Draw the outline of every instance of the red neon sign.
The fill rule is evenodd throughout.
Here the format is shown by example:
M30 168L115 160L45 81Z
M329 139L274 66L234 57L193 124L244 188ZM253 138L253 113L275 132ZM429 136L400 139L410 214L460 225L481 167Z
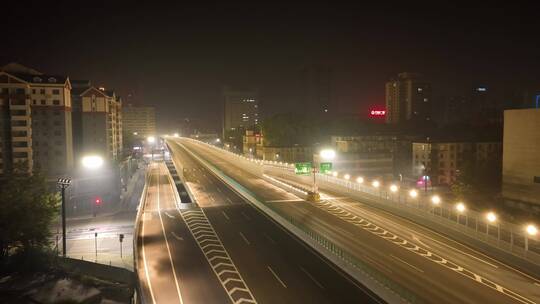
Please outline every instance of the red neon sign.
M386 115L386 111L384 110L371 110L370 114L372 115L370 116L384 116Z

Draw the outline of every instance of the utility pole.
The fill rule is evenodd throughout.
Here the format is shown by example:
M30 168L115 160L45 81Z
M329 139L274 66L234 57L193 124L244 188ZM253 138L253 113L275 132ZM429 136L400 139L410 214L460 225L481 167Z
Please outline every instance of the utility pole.
M69 187L71 183L71 179L69 178L59 178L57 181L57 186L60 187L61 191L62 204L61 209L62 207L62 242L63 246L62 250L63 254L63 257L66 257L66 221L65 194L65 190Z

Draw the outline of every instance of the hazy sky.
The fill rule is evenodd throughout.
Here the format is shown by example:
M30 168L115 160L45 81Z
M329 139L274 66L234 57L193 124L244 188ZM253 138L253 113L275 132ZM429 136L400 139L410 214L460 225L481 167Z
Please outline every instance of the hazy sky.
M115 1L58 2L42 1L34 5L26 3L5 8L1 22L3 36L0 51L0 64L15 61L45 72L69 75L73 79L91 79L94 84L116 89L123 97L132 92L144 103L158 107L160 127L169 127L180 117L197 117L218 128L221 109L219 94L222 84L260 87L262 107L268 113L289 110L294 102L298 71L307 64L323 64L332 67L336 108L342 112L363 113L369 106L384 103L384 82L401 71L421 72L432 80L436 94L450 94L471 85L480 84L503 88L540 86L540 17L532 7L514 4L499 8L479 7L445 7L434 2L424 5L399 7L392 5L376 7L331 3L296 3L260 2L195 5L187 5L181 0L175 7L166 2L153 1L140 7L135 1L123 4Z

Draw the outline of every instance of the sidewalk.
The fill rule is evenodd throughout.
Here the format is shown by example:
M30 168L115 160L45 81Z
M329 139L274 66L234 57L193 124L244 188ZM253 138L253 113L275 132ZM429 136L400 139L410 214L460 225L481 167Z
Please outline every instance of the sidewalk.
M72 218L67 218L67 256L72 258L125 268L129 270L133 270L133 231L135 223L136 212L145 182L145 167L136 171L129 182L127 191L123 193L122 198L116 211L105 214L100 214L95 217L91 216ZM56 228L58 227L59 236L58 234L59 252L61 252L62 243L61 238L61 226L53 227L53 247L56 240ZM122 243L120 243L119 238L120 233L124 236ZM120 256L120 250L122 250L122 256Z

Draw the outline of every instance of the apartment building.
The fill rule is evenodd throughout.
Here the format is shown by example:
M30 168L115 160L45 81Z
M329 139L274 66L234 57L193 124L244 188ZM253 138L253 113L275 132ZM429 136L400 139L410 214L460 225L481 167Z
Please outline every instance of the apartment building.
M225 132L249 128L259 124L259 105L258 90L234 90L228 87L224 87L222 92L223 96L224 106L223 129L223 137L225 138Z
M120 97L116 95L114 91L105 90L104 88L97 88L92 86L83 91L80 95L81 126L82 138L80 150L82 154L98 153L111 160L119 160L122 155L122 102Z
M386 123L393 124L403 123L407 121L418 122L423 122L431 120L431 84L425 80L421 74L413 73L400 73L397 78L386 83L385 88L386 116Z
M484 142L434 141L427 141L423 142L414 142L412 145L413 165L412 170L415 177L420 177L425 175L429 175L434 184L445 185L450 185L455 182L460 170L468 163L474 166L484 163L493 162L500 162L502 157L502 146L501 142Z
M71 114L71 85L68 76L48 75L12 62L0 69L0 174L15 168L30 173L38 169L51 178L62 175L73 167L72 119Z
M125 134L136 134L141 137L145 138L149 136L156 136L156 123L155 108L150 106L136 106L128 104L127 106L123 107L122 113L123 117L123 130Z

